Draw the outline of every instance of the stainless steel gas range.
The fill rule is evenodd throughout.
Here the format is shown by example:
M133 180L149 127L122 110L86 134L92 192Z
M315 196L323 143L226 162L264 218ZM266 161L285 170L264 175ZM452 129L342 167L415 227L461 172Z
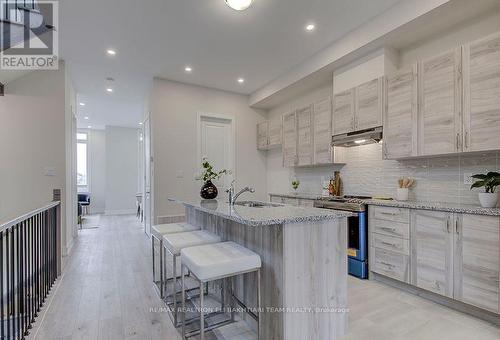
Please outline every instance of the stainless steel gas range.
M368 278L368 250L367 245L368 232L367 227L366 204L363 203L363 200L372 198L367 196L362 196L346 195L344 196L336 196L318 199L314 203L314 207L337 210L341 210L353 212L356 215L348 218L348 247L347 251L348 257L348 270L351 275L364 279Z

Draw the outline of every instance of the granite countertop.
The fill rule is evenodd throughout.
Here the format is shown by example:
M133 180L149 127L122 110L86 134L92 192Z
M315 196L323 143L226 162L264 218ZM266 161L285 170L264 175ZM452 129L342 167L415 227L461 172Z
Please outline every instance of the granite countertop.
M372 205L393 207L413 209L431 210L457 213L474 214L481 215L500 216L500 208L484 208L478 205L437 202L415 201L407 201L385 200L370 199L368 200L359 200L368 205ZM283 194L272 193L271 196L276 196L292 198L313 199L320 199L326 197L319 194L304 193L306 194L299 193Z
M295 192L293 193L280 194L276 193L270 193L269 196L276 196L288 198L307 199L314 200L322 198L325 198L330 197L324 195L312 193L297 193Z
M314 208L307 208L278 204L272 207L264 207L260 208L243 206L239 205L231 206L226 202L222 200L199 200L187 201L169 198L169 201L183 204L201 211L232 220L239 223L254 226L274 225L288 223L299 223L333 219L353 216L351 212Z

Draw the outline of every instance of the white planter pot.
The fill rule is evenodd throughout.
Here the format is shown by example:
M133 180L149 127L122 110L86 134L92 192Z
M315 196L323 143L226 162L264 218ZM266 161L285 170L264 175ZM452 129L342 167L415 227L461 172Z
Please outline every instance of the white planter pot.
M397 188L396 196L396 200L401 201L407 201L408 199L409 193L409 189L407 188Z
M482 207L487 208L492 208L496 207L498 200L498 193L479 193L479 200Z

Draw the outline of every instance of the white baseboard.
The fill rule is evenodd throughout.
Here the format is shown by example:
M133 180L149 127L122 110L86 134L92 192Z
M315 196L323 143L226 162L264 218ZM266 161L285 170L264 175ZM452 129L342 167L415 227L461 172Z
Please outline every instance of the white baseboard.
M135 214L136 212L136 210L134 209L128 209L124 210L105 210L105 215L124 215Z

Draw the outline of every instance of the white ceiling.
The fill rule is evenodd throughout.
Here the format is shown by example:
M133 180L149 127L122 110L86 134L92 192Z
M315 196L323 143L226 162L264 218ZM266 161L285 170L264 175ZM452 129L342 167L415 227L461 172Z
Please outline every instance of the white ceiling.
M79 120L80 126L91 125L95 127L106 125L138 126L152 78L159 77L245 94L250 94L313 55L355 28L394 5L398 0L256 0L250 9L240 12L232 10L221 0L65 0L60 3L61 11L59 27L61 55L66 61L80 101L85 101L86 105L79 113L80 118L86 115L90 117L89 121ZM108 84L105 77L113 77L115 93L109 95L104 91ZM119 52L115 58L108 57L105 52L110 46ZM306 32L303 27L310 22L315 23L317 28L314 32ZM192 74L185 74L184 66L188 64L194 68ZM240 76L246 79L242 86L235 80Z

